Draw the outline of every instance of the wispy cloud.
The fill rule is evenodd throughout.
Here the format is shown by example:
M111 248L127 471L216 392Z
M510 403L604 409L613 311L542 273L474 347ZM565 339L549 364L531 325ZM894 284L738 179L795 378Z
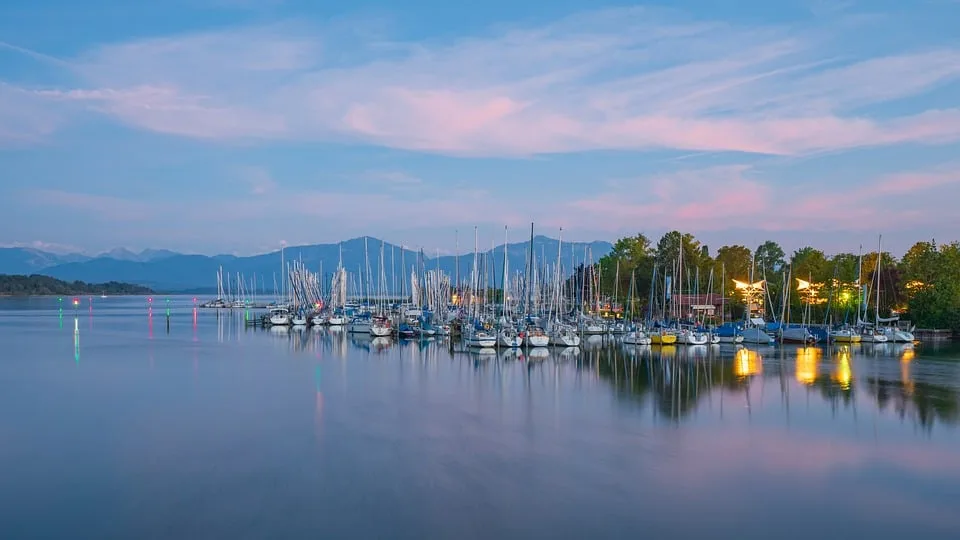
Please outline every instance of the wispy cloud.
M691 21L671 12L634 8L582 13L537 27L512 27L486 36L441 42L394 42L365 40L336 29L278 25L146 40L94 48L71 61L84 89L59 89L40 94L50 98L90 103L97 109L135 127L177 135L215 139L260 138L343 140L445 154L510 156L603 149L638 150L664 148L698 151L729 151L787 155L903 143L940 143L960 139L960 102L933 111L918 107L891 115L865 114L862 108L913 96L956 81L960 73L960 49L954 46L918 48L880 56L840 55L825 44L824 33L777 27L741 27L714 21Z
M367 171L358 175L360 180L376 184L389 189L409 189L421 187L424 183L421 178L399 170L374 170Z
M31 93L0 82L0 145L34 143L41 141L44 137L52 133L62 125L63 119L61 115Z
M48 242L40 240L36 240L28 242L12 242L0 244L0 247L9 248L28 248L55 254L64 254L83 253L83 249L77 246L70 244L65 244L54 242Z
M86 215L102 220L117 221L148 221L154 217L154 213L148 203L140 201L113 196L72 192L50 189L35 189L24 192L24 198L28 203L41 206L81 212Z
M909 171L886 174L863 183L815 190L807 184L787 184L772 182L770 177L746 165L737 165L684 170L666 174L618 181L594 196L570 202L571 215L576 216L574 226L596 228L618 234L630 230L634 223L654 223L661 227L700 231L719 231L732 229L763 230L772 232L798 230L817 231L874 231L887 229L894 222L901 228L930 226L943 222L944 214L951 212L943 201L952 201L960 197L960 166L937 167L929 170Z
M269 170L263 167L255 166L241 166L236 168L236 174L242 184L249 188L249 193L253 195L264 195L273 192L278 188L278 184L274 179Z

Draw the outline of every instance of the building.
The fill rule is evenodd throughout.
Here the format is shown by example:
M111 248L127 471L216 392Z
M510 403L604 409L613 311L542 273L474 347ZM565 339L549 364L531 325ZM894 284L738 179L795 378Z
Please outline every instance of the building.
M678 294L672 296L671 301L674 307L679 307L681 311L681 318L697 318L719 316L721 309L724 304L722 294L714 293L696 295L692 294Z

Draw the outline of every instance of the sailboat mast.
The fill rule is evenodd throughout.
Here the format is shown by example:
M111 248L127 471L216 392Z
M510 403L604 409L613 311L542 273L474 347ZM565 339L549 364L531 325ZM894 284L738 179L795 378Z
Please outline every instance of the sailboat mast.
M878 327L879 325L879 311L880 289L880 266L882 258L882 235L880 235L878 239L878 245L877 260L875 266L876 283L874 284L876 290L875 299L875 321Z
M722 265L721 290L721 324L725 323L725 262Z
M459 299L463 295L460 295L460 271L459 258L460 254L459 247L459 239L458 230L455 230L455 290Z
M506 315L508 298L507 294L508 268L507 246L508 244L508 227L505 225L505 237L503 251L502 285L502 296L503 314Z
M526 284L526 303L525 310L526 314L530 314L533 297L533 280L534 240L534 224L531 222L531 230L527 269Z
M859 249L858 258L858 273L857 282L859 289L858 293L860 306L858 306L858 326L860 322L866 315L867 306L865 305L867 297L867 292L863 286L862 275L862 260L863 256L862 251L862 244Z

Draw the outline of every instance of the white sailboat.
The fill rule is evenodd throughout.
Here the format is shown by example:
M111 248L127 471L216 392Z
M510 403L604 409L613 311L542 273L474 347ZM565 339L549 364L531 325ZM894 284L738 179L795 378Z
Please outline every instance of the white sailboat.
M392 326L389 318L382 315L372 317L369 328L369 333L375 337L386 337L392 335Z
M550 343L550 337L541 327L532 325L527 327L524 336L526 343L531 347L547 347Z
M865 320L868 307L867 295L863 294L864 302L864 306L863 313L864 319L860 319L858 313L858 325L862 342L867 343L884 343L888 342L888 338L885 334L879 327L880 318L879 316L880 268L882 257L881 240L878 240L878 247L877 258L874 273L876 279L873 285L876 294L875 303L875 323L870 323Z
M652 344L652 339L643 332L638 330L626 333L621 340L626 345L648 345Z
M551 345L559 347L579 347L580 343L580 336L577 334L576 329L571 326L557 323L553 325L549 333L550 341Z
M286 326L291 324L291 320L288 308L275 308L270 310L269 315L269 321L272 326Z
M508 325L502 327L499 331L497 336L498 342L501 347L512 348L518 348L523 345L524 337L513 327Z
M699 331L694 329L685 328L680 330L677 335L677 343L688 345L704 345L710 343L710 337L708 333Z

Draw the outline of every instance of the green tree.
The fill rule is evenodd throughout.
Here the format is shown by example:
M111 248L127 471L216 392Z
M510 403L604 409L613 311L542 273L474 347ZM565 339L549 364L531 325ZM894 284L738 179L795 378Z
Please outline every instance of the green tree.
M767 240L757 248L754 254L755 262L758 276L766 275L768 279L779 274L783 269L786 263L785 258L785 253L779 244L771 240Z
M631 276L635 274L636 280L635 299L644 302L648 296L654 263L654 252L651 242L643 233L630 237L621 238L614 244L613 249L608 255L600 259L599 264L602 270L602 276L601 280L604 294L617 297L620 302L625 301L630 292L629 287Z
M778 313L780 309L779 303L782 293L782 281L784 276L783 272L786 266L785 253L778 243L768 239L755 250L754 255L755 272L752 280L757 281L761 279L766 279L767 299L775 305L767 305L768 309Z
M730 289L730 280L735 279L746 281L749 279L752 259L752 254L750 250L744 246L740 245L733 245L720 247L713 262L715 276L720 279L721 274L725 274L728 282L725 288Z
M683 287L685 291L698 287L700 291L704 290L709 277L709 270L712 264L708 247L701 244L692 234L672 231L665 234L658 243L655 252L655 261L660 271L660 275L674 275L676 268L681 248L683 249ZM700 283L695 282L696 272L700 268ZM675 276L674 284L678 283Z
M900 268L904 283L917 282L922 284L934 282L935 274L939 256L939 252L936 242L919 242L913 245L905 254L900 264ZM909 296L910 290L903 291Z
M714 292L722 292L726 298L726 303L729 307L724 316L731 314L736 318L740 316L744 307L741 296L739 296L732 280L737 280L745 282L749 280L752 260L752 252L743 245L732 245L730 246L723 246L717 250L717 255L713 261L714 283Z
M911 318L919 327L960 329L960 243L956 242L938 247L935 242L921 242L916 244L905 254L901 268L908 295L908 307Z
M814 248L808 246L796 250L791 257L791 266L793 277L809 281L822 282L832 277L832 269L826 257L823 252Z

